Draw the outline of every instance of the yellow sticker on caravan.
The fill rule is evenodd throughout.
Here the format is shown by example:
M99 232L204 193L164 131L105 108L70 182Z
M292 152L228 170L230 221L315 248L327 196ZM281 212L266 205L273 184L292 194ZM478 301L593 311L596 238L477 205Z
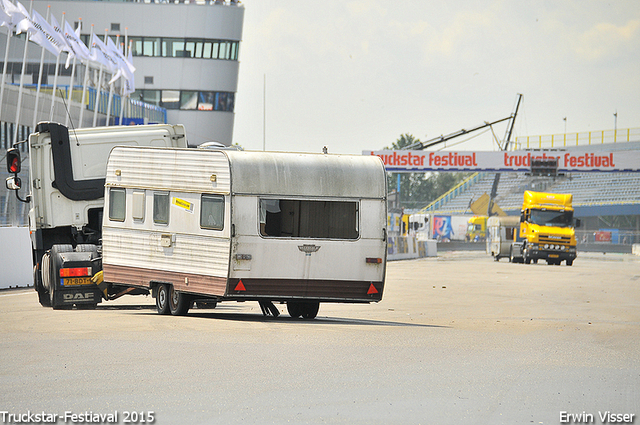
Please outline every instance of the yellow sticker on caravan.
M173 205L174 205L181 208L190 213L193 213L194 208L194 204L179 198L173 197L172 200Z

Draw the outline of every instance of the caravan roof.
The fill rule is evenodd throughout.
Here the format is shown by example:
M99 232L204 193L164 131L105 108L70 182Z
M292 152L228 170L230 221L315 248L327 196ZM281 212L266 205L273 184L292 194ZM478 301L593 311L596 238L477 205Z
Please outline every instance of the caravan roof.
M107 185L124 186L143 183L148 188L184 191L187 185L189 191L222 193L301 196L371 198L384 198L386 194L385 179L371 178L385 172L382 161L376 156L339 155L233 151L217 151L205 149L184 149L119 146L112 150L107 169ZM116 177L116 169L128 169ZM212 177L215 172L215 185Z

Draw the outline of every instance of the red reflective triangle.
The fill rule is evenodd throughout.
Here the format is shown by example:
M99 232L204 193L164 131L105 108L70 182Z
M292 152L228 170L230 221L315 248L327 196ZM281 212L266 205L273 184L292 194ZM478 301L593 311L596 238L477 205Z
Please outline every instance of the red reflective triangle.
M246 291L246 289L241 279L236 286L234 290L237 291Z
M370 284L370 286L368 290L367 295L376 294L378 293L378 291L373 284Z

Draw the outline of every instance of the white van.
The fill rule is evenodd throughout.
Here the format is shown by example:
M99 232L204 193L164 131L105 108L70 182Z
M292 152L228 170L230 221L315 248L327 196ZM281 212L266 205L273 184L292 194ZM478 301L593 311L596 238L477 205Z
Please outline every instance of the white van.
M316 316L320 302L370 303L380 301L383 293L386 263L386 178L382 161L376 156L277 153L163 148L115 147L111 153L107 166L103 228L103 273L105 282L153 290L159 314L185 314L194 300L234 301L260 301L264 313L279 314L271 302L286 302L290 316L312 318Z

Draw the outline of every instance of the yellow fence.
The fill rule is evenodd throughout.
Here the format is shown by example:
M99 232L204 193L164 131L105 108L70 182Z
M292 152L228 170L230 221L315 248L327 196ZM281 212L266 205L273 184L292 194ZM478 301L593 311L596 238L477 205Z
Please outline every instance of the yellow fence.
M633 142L640 142L640 128L629 128L627 129L620 129L573 133L567 133L550 135L517 137L514 149L559 148L574 146L585 146L597 144L603 144Z

